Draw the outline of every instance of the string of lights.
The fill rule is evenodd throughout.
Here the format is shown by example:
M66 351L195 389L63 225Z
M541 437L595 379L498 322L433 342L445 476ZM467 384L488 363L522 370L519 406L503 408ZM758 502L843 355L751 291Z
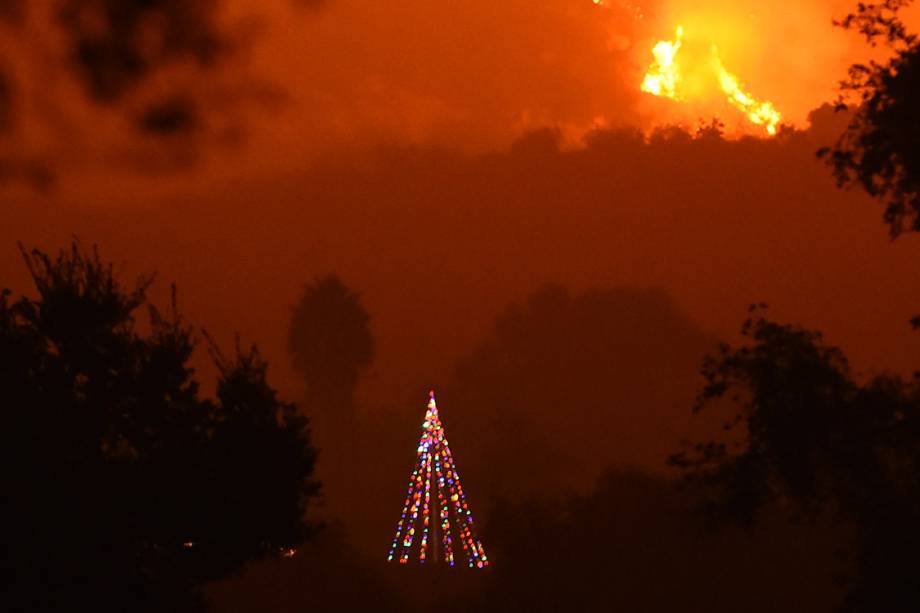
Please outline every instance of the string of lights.
M463 490L458 472L439 415L434 392L431 391L417 451L418 459L409 480L406 498L388 555L388 562L397 559L400 564L407 564L411 556L417 531L421 532L418 548L419 563L441 560L451 566L455 566L454 535L459 539L469 567L482 569L490 564L482 544L475 533L472 513ZM440 535L440 552L436 549ZM431 534L437 529L441 534Z

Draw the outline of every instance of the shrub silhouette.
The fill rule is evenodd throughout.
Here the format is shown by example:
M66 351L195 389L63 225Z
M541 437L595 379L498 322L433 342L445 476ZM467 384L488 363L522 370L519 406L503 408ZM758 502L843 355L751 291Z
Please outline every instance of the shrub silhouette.
M0 296L0 390L3 395L0 452L4 474L0 513L7 518L2 565L6 610L184 611L202 609L201 584L239 572L248 561L280 554L305 542L314 530L304 515L319 486L312 478L316 453L310 443L307 420L292 405L280 401L266 379L267 366L254 347L228 358L213 350L220 374L215 399L202 398L189 360L196 345L195 337L176 309L175 290L170 311L163 313L147 303L145 293L152 278L140 278L132 289L125 288L95 250L87 254L76 243L53 259L39 250L23 253L38 295L13 300L8 289ZM149 310L149 331L142 332L135 313L146 305Z

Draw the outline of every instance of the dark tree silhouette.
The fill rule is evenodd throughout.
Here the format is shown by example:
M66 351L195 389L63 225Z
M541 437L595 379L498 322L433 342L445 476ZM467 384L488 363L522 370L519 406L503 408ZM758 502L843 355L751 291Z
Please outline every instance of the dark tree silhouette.
M884 217L893 237L906 230L920 231L920 47L916 35L909 33L897 15L899 11L913 0L886 0L878 4L859 4L856 12L849 15L838 24L845 28L859 30L873 47L881 40L891 48L895 55L885 63L873 61L851 66L848 77L841 85L842 95L837 109L847 109L852 102L856 106L848 127L835 146L821 149L818 154L829 162L840 185L858 185L872 196L884 201L886 208Z
M594 490L588 494L505 500L496 505L486 527L495 565L482 577L483 591L446 606L447 611L483 611L520 612L585 611L679 612L688 613L807 611L814 613L830 612L834 593L832 548L828 546L834 535L776 521L750 533L739 529L711 532L691 510L689 497L676 483L661 476L630 470L613 470L601 476Z
M632 465L660 466L689 427L699 426L699 421L676 408L691 402L699 384L698 361L718 343L697 327L665 290L628 287L594 288L576 293L557 285L546 285L504 311L481 343L458 364L453 384L442 394L452 441L471 487L486 485L492 493L512 497L526 493L569 487L590 488L605 465ZM585 444L586 427L604 437L605 444Z
M841 350L825 344L817 332L768 320L754 307L742 331L751 342L736 348L726 346L704 362L703 373L707 381L699 397L697 411L715 404L733 407L726 426L729 432L724 439L699 443L672 457L671 462L685 470L688 480L699 487L703 508L716 517L752 523L764 509L777 502L812 520L831 513L853 526L851 545L852 562L845 611L916 611L920 605L920 528L920 378L905 381L885 374L860 384L853 375Z
M361 375L373 361L375 353L375 342L369 326L370 317L361 302L360 296L351 290L335 274L316 278L306 286L292 314L288 338L288 349L292 356L294 366L305 382L309 404L324 413L339 412L347 413L353 410L355 389Z
M95 251L86 254L76 244L53 259L38 250L23 253L38 295L13 300L8 289L0 297L0 391L2 395L0 457L3 474L0 514L4 517L2 571L4 611L184 611L201 609L200 586L240 571L247 562L284 553L308 540L313 528L304 515L319 486L312 478L316 453L310 443L306 420L293 405L280 401L266 379L267 366L254 348L225 359L214 350L220 374L215 400L202 398L189 361L196 344L191 327L182 321L174 301L165 315L146 302L149 276L127 290ZM150 326L141 326L134 314L147 305Z

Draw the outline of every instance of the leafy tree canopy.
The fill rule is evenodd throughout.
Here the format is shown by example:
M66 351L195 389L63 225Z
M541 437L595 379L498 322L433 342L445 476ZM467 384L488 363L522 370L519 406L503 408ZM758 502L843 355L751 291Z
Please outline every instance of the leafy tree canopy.
M756 307L742 329L749 342L739 347L724 346L702 366L706 383L700 394L697 410L732 407L724 439L697 443L670 458L702 492L702 507L714 517L751 522L765 509L778 503L803 518L815 519L831 513L854 527L851 549L853 568L848 587L846 611L916 611L920 605L920 586L915 579L920 571L920 445L920 379L880 375L862 383L851 372L843 352L825 343L818 332L769 320Z
M909 33L897 13L913 0L887 0L877 4L859 3L856 11L837 23L842 27L859 31L873 47L880 42L892 49L893 55L887 62L873 61L851 65L847 79L841 83L842 95L838 102L839 110L855 106L849 126L835 145L819 150L819 155L829 162L840 185L856 185L885 203L884 219L894 237L905 231L920 231L920 45L915 34Z
M6 610L83 610L110 611L197 610L203 605L198 589L203 583L238 573L248 561L283 554L308 539L315 528L304 518L309 502L319 491L312 477L316 453L310 442L307 421L292 404L282 402L267 381L267 366L254 347L227 358L212 350L220 374L215 399L203 398L189 361L197 343L193 331L177 312L174 290L171 309L165 314L146 301L150 277L140 278L133 287L125 287L95 250L86 253L76 244L53 258L37 250L23 253L38 295L14 299L9 289L0 294L0 437L0 463L3 473L2 515L6 518L2 565ZM149 321L138 322L137 311L146 306Z

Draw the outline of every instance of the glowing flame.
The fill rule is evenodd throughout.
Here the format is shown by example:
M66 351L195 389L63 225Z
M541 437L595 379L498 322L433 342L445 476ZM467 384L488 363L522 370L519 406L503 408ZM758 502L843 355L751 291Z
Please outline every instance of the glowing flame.
M737 77L725 69L718 55L717 49L713 46L713 63L718 75L720 86L731 104L745 113L750 121L757 125L762 125L770 135L775 135L782 116L771 102L758 100L743 90Z
M676 33L676 39L672 41L666 40L659 41L654 47L652 51L655 60L646 74L641 87L642 91L658 96L662 96L676 100L680 99L677 89L680 79L680 73L675 59L682 44L683 26L678 26Z
M738 78L724 67L717 48L713 45L711 49L711 68L721 90L730 104L744 113L749 121L764 128L771 135L775 135L783 117L771 102L757 99L743 88ZM681 66L676 59L683 43L684 29L678 25L675 40L660 40L652 49L654 60L647 71L641 87L644 92L678 101L684 98L681 90L682 76Z

